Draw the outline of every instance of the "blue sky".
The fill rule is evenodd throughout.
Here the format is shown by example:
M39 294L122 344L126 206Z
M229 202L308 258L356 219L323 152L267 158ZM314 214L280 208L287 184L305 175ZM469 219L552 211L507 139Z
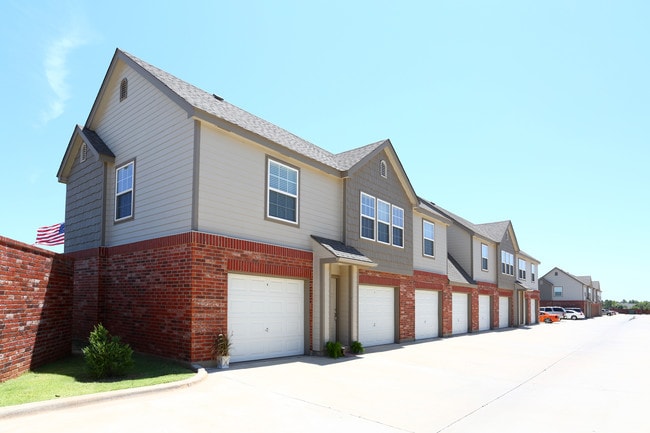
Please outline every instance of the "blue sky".
M65 186L56 181L57 170L75 125L84 124L116 47L132 54L335 153L389 137L417 193L477 224L511 219L521 248L541 262L540 275L557 266L576 275L590 275L601 282L604 299L650 300L645 253L648 249L650 113L650 2L622 0L472 1L273 1L93 2L1 0L0 51L3 98L0 121L4 165L0 235L33 244L37 227L64 221Z

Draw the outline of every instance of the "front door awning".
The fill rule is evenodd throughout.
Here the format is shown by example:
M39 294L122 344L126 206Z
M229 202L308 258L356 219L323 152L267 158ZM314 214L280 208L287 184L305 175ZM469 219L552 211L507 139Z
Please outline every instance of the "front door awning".
M355 248L347 245L342 242L313 235L311 237L320 245L331 254L331 256L336 263L349 264L366 267L374 267L378 265Z

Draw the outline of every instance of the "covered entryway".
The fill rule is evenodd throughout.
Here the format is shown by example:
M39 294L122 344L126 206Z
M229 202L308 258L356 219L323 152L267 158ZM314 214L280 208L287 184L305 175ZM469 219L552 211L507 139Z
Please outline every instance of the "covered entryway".
M499 296L499 328L505 328L509 327L509 297L505 296Z
M434 338L439 337L439 292L431 290L415 290L415 340L421 339Z
M490 295L479 295L478 299L479 303L479 314L478 319L479 331L484 331L490 329Z
M305 333L304 280L237 274L228 274L228 328L233 343L231 359L232 362L305 354Z
M452 293L452 335L467 333L469 328L468 325L469 321L468 294L464 293Z
M359 341L365 346L372 346L395 343L395 289L392 287L361 285L359 287Z

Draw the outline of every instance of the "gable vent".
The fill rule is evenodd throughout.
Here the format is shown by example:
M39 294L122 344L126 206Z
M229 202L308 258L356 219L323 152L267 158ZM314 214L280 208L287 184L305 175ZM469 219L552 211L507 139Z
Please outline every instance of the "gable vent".
M386 178L387 178L387 165L385 161L386 160L381 160L379 170L380 168L380 173L381 177Z
M127 98L128 94L128 81L125 77L121 80L120 87L120 102L121 102Z

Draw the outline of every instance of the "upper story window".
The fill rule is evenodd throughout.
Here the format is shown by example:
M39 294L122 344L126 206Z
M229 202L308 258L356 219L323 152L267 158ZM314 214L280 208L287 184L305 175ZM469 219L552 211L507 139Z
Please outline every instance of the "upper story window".
M298 220L298 201L299 181L298 170L288 166L269 159L267 169L267 217L297 224Z
M531 264L531 281L534 282L536 277L536 266L535 264Z
M562 297L563 295L563 287L561 286L554 286L553 291L553 296L556 297Z
M518 278L524 280L526 279L526 261L522 259L518 259Z
M361 191L360 214L360 234L361 238L375 241L396 246L403 247L404 243L403 235L404 229L404 210L387 202L383 201Z
M128 94L128 81L125 77L121 80L120 87L120 102L121 102L127 98Z
M82 163L86 161L87 159L88 148L86 143L83 143L80 150L80 163Z
M488 270L488 266L489 250L488 245L482 243L481 246L481 270L486 271Z
M377 241L383 243L390 244L390 234L391 208L390 204L384 201L377 199Z
M423 221L423 255L431 257L435 257L435 228L434 224L428 221Z
M381 177L386 178L387 178L387 165L385 161L386 160L381 160L380 163L380 173Z
M396 206L392 206L392 210L393 222L392 220L393 228L393 246L403 247L404 245L403 232L404 234L404 210Z
M118 221L133 217L134 191L134 162L132 161L116 169L115 217L115 221Z
M503 274L510 275L514 276L514 255L505 251L501 251L501 271Z

